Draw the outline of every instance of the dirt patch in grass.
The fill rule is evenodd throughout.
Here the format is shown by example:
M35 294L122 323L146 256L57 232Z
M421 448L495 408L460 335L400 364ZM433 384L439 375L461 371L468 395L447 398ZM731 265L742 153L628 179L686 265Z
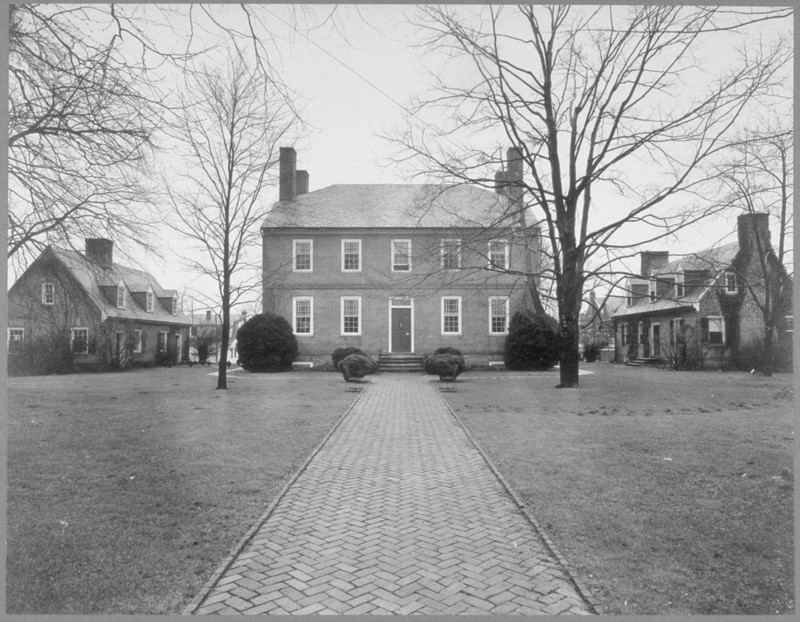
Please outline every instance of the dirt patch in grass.
M339 374L295 373L264 375L233 373L229 391L215 391L216 379L201 368L171 368L115 374L9 378L7 605L8 613L69 614L132 613L178 613L199 590L218 565L324 437L354 398L344 390Z
M767 378L720 372L684 373L599 364L586 367L596 373L581 377L582 389L556 390L557 376L550 374L464 374L457 393L444 394L449 403L568 560L580 581L588 587L606 614L787 614L794 611L793 480L793 436L792 376Z

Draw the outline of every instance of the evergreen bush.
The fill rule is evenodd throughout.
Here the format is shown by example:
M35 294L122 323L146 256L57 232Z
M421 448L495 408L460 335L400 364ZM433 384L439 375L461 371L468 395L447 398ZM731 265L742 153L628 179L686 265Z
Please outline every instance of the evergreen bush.
M425 373L432 375L437 375L440 379L449 378L455 379L460 375L463 370L463 356L447 353L436 354L436 353L425 358L423 365Z
M558 362L560 341L558 324L556 320L544 314L538 314L527 312L517 312L512 317L504 346L504 362L507 369L512 370L545 370L551 368Z
M347 356L339 362L337 369L343 374L345 381L349 381L352 379L359 379L376 371L378 365L368 357L359 353L354 353Z
M597 361L600 356L601 348L600 344L592 342L588 342L583 345L583 357L584 361L589 362L593 362Z
M334 369L339 370L339 365L348 355L354 354L365 355L359 348L353 347L341 347L335 349L331 356L332 356L332 360Z
M454 357L457 362L459 366L459 374L465 370L465 360L463 355L461 351L456 348L450 347L441 347L434 350L434 355L448 354Z
M290 370L298 350L297 342L289 322L281 316L271 313L256 314L238 329L236 337L239 360L239 365L248 372L277 372Z

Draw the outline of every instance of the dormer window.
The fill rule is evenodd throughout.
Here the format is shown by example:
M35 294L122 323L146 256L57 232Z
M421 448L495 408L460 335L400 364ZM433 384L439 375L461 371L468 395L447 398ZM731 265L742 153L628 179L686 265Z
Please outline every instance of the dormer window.
M737 286L737 281L736 274L732 272L726 272L724 275L724 290L726 294L736 294L738 289Z
M685 295L684 278L684 272L679 272L675 274L675 295L677 299Z
M649 298L651 303L656 302L657 296L656 281L652 278L649 283Z
M633 304L633 298L631 294L629 292L628 295L626 297L626 303L628 307L632 306Z
M151 290L146 293L146 311L151 314L154 310L155 301L154 292Z
M126 309L126 291L124 283L120 282L120 283L117 287L117 303L116 305L118 309Z
M177 315L178 309L178 301L177 296L173 296L172 300L171 313L173 316Z

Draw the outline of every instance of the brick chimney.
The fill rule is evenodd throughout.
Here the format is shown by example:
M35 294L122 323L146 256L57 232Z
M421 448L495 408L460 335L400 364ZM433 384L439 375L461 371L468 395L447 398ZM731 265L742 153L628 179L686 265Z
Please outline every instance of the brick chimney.
M523 163L520 151L516 148L512 147L507 150L506 159L506 171L497 171L495 174L495 190L496 194L506 196L514 200L519 199L522 195L523 190L521 186L514 183L521 182L523 177Z
M495 193L503 196L507 196L507 189L506 185L507 175L505 171L496 171L495 176Z
M656 270L665 266L669 263L669 251L641 251L641 276L646 277Z
M113 262L113 240L102 238L85 239L85 255L87 259L105 269L111 269Z
M294 199L297 194L296 187L297 178L296 171L296 153L294 148L290 147L281 147L280 151L279 194L279 201L290 201Z
M769 213L748 213L740 215L737 219L738 237L740 249L746 253L756 252L760 249L762 253L767 251L771 245L769 226ZM756 242L756 236L758 237L759 243Z
M308 171L304 170L297 170L296 173L296 196L300 196L307 193L309 190L309 175Z

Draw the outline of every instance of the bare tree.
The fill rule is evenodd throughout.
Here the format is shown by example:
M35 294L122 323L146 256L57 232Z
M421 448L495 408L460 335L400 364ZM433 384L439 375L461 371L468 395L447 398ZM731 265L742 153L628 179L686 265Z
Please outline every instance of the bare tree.
M752 11L662 6L588 8L563 6L490 7L480 11L441 6L423 8L420 26L432 35L426 45L449 54L460 74L446 78L440 75L435 94L415 107L413 122L435 112L436 122L398 137L407 154L452 183L494 185L489 169L497 169L496 146L504 143L516 149L525 169L522 178L512 182L525 197L511 209L525 210L532 206L542 219L551 254L562 346L559 387L579 386L579 314L588 272L614 282L612 265L630 251L631 244L620 242L619 232L634 229L640 244L662 239L722 208L697 195L711 177L711 165L728 148L741 120L756 101L769 106L792 57L788 37L742 49L739 60L729 54L728 65L711 76L709 68L696 67L695 51L708 41L762 20L791 20L791 9ZM597 205L595 195L613 190L619 198L613 205ZM475 81L465 81L464 64L474 70ZM466 134L471 145L463 148L457 140Z
M771 375L774 367L774 346L776 329L783 326L785 315L791 315L792 280L787 265L791 268L791 247L787 248L793 231L793 133L787 120L780 126L766 125L751 133L736 148L720 171L722 190L720 194L722 205L749 214L769 214L772 220L777 222L777 245L768 238L765 231L755 230L751 239L756 248L750 249L749 261L733 267L743 295L751 298L760 311L764 330L763 345L760 360L760 371L765 375Z
M271 181L272 170L278 161L278 144L294 127L299 118L288 106L270 78L258 67L250 67L241 52L237 51L222 69L207 68L190 75L182 98L181 113L176 123L176 136L186 148L183 163L186 171L179 173L184 182L170 190L177 230L189 238L190 250L199 252L199 258L190 260L190 266L200 274L210 277L217 283L222 319L218 382L217 389L227 389L226 367L231 325L230 310L241 298L258 287L258 253L254 256L251 251L259 249L260 229L268 203L261 200L261 192Z

